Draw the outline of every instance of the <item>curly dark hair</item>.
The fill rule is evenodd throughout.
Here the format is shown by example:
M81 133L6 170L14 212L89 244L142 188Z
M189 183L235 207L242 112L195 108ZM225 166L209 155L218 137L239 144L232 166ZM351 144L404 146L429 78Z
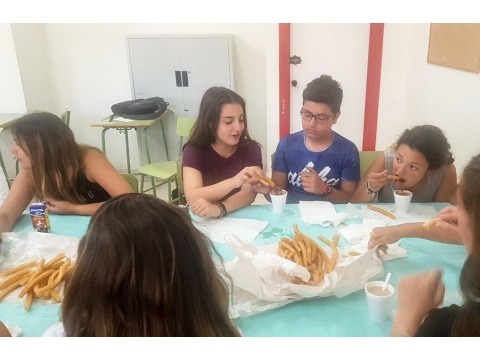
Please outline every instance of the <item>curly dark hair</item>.
M444 134L438 127L431 125L421 125L405 130L401 135L393 147L396 151L400 145L404 144L417 151L423 154L429 165L429 169L437 169L444 165L452 164L454 161L453 155L451 151L451 147Z

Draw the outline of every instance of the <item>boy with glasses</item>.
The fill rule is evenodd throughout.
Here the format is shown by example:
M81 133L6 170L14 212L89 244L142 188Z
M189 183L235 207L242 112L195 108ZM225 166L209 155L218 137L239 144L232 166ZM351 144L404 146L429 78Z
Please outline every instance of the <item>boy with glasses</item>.
M343 96L343 91L338 82L328 75L322 75L309 83L303 92L303 106L300 112L303 130L289 135L280 140L276 150L272 167L272 180L280 187L288 191L287 203L298 203L299 201L312 200L328 201L334 203L348 203L360 179L360 166L358 150L354 143L332 130L332 125L336 124L341 112L340 108Z

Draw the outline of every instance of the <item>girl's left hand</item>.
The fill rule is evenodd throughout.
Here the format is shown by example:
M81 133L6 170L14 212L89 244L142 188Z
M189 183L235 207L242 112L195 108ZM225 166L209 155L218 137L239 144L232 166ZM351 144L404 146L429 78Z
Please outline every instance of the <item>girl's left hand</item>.
M47 209L51 212L57 214L75 214L74 210L76 205L70 202L66 201L61 201L50 198L49 197L46 201Z
M201 217L209 216L216 217L220 216L221 212L220 207L214 204L213 204L206 200L202 198L200 198L192 204L189 204L189 206L194 215Z

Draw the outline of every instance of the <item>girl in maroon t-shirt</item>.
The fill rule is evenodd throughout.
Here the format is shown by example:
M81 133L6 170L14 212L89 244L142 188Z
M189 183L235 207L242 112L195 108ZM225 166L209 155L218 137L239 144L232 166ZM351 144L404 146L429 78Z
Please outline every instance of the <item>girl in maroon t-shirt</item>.
M262 158L260 145L249 136L247 126L247 119L244 99L233 91L223 87L212 87L206 91L201 102L198 116L189 140L185 145L183 151L183 174L185 195L190 208L195 215L202 217L206 216L221 217L227 213L251 204L255 199L257 193L252 186L256 186L252 180L255 175L266 176L262 169Z

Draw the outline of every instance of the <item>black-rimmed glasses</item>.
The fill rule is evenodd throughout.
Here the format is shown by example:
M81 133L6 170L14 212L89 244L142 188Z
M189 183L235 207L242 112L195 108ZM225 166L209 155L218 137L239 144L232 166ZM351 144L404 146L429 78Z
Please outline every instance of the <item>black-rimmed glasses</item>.
M300 112L302 119L302 120L309 121L314 117L317 124L324 124L333 116L337 114L335 113L334 113L330 115L324 114L320 114L314 115L308 111L302 108Z

